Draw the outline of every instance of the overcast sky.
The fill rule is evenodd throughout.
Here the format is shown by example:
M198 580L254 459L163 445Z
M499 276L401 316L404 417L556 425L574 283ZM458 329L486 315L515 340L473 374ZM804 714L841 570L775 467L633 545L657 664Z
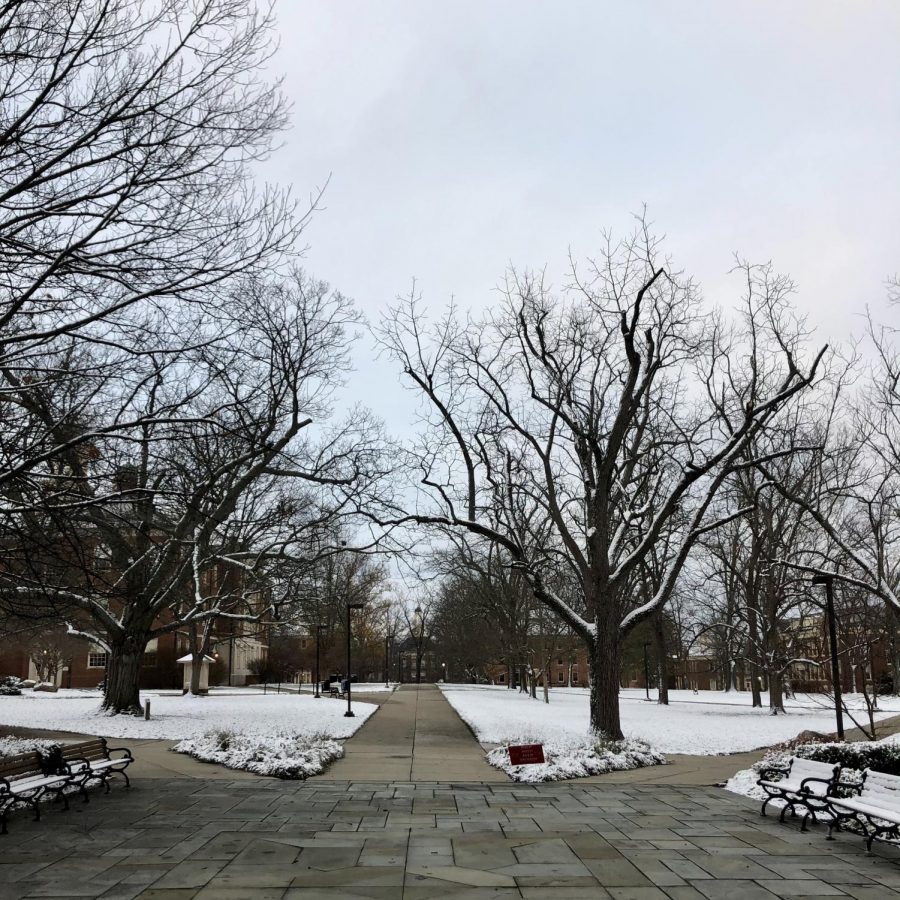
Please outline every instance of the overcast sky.
M900 269L900 2L680 0L676 2L545 2L514 0L371 2L278 0L280 51L275 61L293 105L293 127L264 173L305 195L332 175L324 206L308 229L307 268L351 296L371 318L416 278L428 302L438 307L452 295L476 309L495 301L494 289L508 263L561 272L569 246L578 257L594 252L601 228L627 229L644 202L676 263L698 279L709 302L729 305L741 288L727 273L736 251L753 261L771 261L799 283L798 305L829 340L860 329L859 312L867 305L883 311L885 279ZM396 427L409 414L393 372L372 362L369 342L359 352L352 393Z

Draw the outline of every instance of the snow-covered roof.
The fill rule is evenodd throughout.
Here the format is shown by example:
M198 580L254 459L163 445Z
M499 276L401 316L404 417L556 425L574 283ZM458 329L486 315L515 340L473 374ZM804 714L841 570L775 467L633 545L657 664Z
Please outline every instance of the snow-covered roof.
M180 664L193 662L193 658L191 654L188 654L176 660L177 663ZM211 663L215 661L214 658L204 654L203 661Z

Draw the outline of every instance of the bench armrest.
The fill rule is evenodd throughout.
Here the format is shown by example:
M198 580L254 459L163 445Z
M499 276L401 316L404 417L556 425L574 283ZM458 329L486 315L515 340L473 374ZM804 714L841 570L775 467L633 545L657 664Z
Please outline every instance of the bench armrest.
M134 759L130 749L123 747L115 747L113 748L107 748L107 758L109 758L109 754L115 752L120 752L126 755L121 759L126 759L130 761Z
M770 780L769 776L773 774L786 775L790 772L790 767L774 766L768 766L758 771L758 776L757 783L764 780Z
M72 757L64 761L64 764L67 774L71 776L78 774L85 769L90 770L90 761L85 758ZM73 771L73 764L78 763L79 767L78 771Z
M4 777L0 776L0 794L11 793L11 785L9 780Z
M800 784L800 792L805 793L810 792L807 787L807 783L819 783L830 786L834 783L834 779L821 778L815 777L805 777Z

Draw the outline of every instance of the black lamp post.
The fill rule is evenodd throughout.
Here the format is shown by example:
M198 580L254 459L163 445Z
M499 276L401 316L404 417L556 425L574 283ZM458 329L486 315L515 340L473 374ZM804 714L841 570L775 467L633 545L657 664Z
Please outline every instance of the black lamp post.
M419 685L421 681L421 663L422 649L421 645L424 628L424 624L422 618L422 612L421 608L418 604L414 611L414 622L417 629L418 633L415 639L416 655L416 684Z
M843 742L845 738L843 722L841 689L833 594L833 576L826 574L822 574L812 577L812 584L825 585L826 603L826 615L829 637L833 688L838 740Z
M649 642L643 642L643 657L645 680L645 691L646 695L645 700L650 702L649 683L649 666L647 649L649 645Z
M315 674L315 689L314 698L321 698L320 687L320 649L321 633L327 626L318 623L315 627L316 651Z
M384 665L385 683L385 688L389 687L389 675L390 653L390 646L391 636L388 632L385 637L385 661Z
M351 686L352 682L351 675L351 611L355 609L362 609L365 605L361 603L347 603L347 619L346 623L347 635L347 670L346 674L347 684L347 710L343 717L355 717L351 705Z

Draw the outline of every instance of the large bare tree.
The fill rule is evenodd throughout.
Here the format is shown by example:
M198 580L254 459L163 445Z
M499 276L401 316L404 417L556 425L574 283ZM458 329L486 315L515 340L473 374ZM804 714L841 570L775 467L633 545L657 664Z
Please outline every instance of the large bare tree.
M792 284L766 267L740 266L747 290L735 324L702 307L696 286L670 268L644 226L631 237L618 244L609 239L599 257L583 270L573 264L563 291L554 294L539 276L509 274L500 308L477 321L460 322L453 310L434 327L428 326L415 296L391 310L381 326L380 339L424 404L425 428L409 455L420 471L419 505L398 510L391 522L462 530L504 549L542 603L550 607L586 644L591 664L591 726L595 732L621 738L618 695L621 647L630 630L665 606L697 538L743 511L712 516L712 502L731 473L755 463L745 452L756 434L775 422L792 399L812 383L821 354L807 358L803 332L788 306ZM651 595L642 597L637 589L642 570L655 552L659 569ZM552 588L562 578L573 587L564 594Z
M185 304L204 304L213 312L227 280L278 269L292 251L303 221L285 192L253 188L249 167L267 154L285 122L285 104L277 84L258 77L272 53L272 20L249 0L97 0L53 2L21 0L0 6L0 413L0 486L26 474L47 475L47 462L57 453L94 442L98 434L119 433L133 423L124 410L109 409L99 416L97 398L114 405L124 392L140 389L140 375L129 377L134 359L154 350L160 357L207 338L203 329L185 324ZM49 382L54 383L53 406L44 405Z
M104 706L114 712L139 712L138 680L144 649L151 638L175 631L201 632L205 641L213 620L259 621L263 616L278 617L293 601L297 566L311 565L313 552L335 553L327 538L360 505L379 474L379 427L357 410L345 421L328 424L334 392L343 384L357 317L348 300L297 272L290 284L248 283L222 299L240 329L226 329L221 340L161 365L146 357L154 375L130 400L142 424L126 435L97 437L88 456L75 447L57 456L58 478L19 485L3 510L3 536L9 562L0 575L0 600L26 615L58 617L68 623L70 631L105 646L109 650ZM177 414L155 415L157 401Z

